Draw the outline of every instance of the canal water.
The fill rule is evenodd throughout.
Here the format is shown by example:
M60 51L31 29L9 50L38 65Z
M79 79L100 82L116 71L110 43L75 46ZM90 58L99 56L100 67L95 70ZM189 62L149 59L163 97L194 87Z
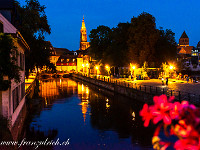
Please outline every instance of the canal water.
M143 123L139 115L139 112L142 108L143 104L133 99L129 99L120 95L105 91L93 85L80 81L68 78L64 79L40 80L38 93L39 98L29 99L28 104L29 113L23 136L21 140L28 141L42 141L48 143L48 144L44 146L40 145L37 149L56 150L80 150L98 150L96 149L105 150L111 150L152 149L151 140L154 129L143 127ZM37 146L24 146L19 149L33 149Z

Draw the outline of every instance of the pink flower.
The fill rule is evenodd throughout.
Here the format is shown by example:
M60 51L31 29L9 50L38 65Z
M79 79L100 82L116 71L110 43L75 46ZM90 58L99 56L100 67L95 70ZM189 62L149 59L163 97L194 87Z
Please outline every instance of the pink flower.
M175 126L175 132L181 136L182 137L187 137L191 134L192 130L192 127L190 125L186 125L185 121L184 120L180 120L178 125L177 123Z
M171 119L178 119L179 114L181 109L182 109L182 105L178 102L176 102L172 104L172 108L170 112L170 115Z
M182 139L177 141L176 140L174 147L176 150L199 150L200 149L200 145L199 145L198 141L197 141L193 139Z
M142 120L144 121L144 126L147 127L148 126L150 121L152 118L152 114L150 110L150 109L147 104L144 104L143 108L140 112L140 116L142 116Z
M183 108L188 108L188 107L192 109L196 109L196 106L192 105L194 104L189 104L189 102L187 101L182 101L181 104Z
M167 124L171 124L171 121L170 114L169 114L172 107L172 103L169 103L166 95L162 95L158 97L159 96L156 96L154 97L154 101L155 105L152 110L152 114L154 118L153 119L153 123L156 124L160 121L163 120L164 123Z

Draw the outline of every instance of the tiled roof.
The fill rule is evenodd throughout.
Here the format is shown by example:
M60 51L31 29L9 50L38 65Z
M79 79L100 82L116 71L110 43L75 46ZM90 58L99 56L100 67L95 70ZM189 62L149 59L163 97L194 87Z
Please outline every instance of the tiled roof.
M179 50L179 54L191 54L191 52L193 48L193 46L188 46L184 47L181 47Z

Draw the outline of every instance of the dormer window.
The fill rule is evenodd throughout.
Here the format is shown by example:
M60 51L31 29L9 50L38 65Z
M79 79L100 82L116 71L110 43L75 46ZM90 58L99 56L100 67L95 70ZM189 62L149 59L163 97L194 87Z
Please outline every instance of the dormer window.
M3 30L3 24L4 23L0 22L0 33L1 33L5 32Z

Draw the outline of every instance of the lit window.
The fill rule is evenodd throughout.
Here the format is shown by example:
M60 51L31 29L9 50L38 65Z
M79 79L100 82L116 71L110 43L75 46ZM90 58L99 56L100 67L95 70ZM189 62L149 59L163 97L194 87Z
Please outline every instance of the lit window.
M67 59L67 62L69 62L69 59Z

